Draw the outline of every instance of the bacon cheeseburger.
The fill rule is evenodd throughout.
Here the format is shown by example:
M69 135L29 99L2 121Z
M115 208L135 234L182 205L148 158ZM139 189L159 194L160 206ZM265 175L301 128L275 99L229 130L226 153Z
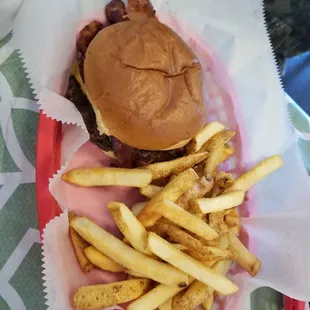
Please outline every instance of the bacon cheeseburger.
M202 127L205 123L206 118L202 87L201 66L193 52L177 34L149 14L137 13L130 9L128 15L115 18L117 13L123 14L125 9L121 1L113 0L110 4L117 4L121 12L114 11L108 5L106 9L109 25L105 26L95 21L86 26L81 32L77 45L78 51L78 59L72 70L66 97L74 103L82 115L90 135L91 141L111 156L115 156L123 167L137 167L156 162L170 160L185 155L185 146L189 141Z

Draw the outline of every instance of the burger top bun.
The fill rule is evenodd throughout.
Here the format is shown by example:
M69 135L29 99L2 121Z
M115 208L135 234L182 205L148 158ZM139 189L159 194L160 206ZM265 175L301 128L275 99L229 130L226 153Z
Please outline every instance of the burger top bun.
M169 28L155 19L149 18L137 18L139 19L122 22L105 28L94 38L87 51L84 65L85 83L88 94L97 116L97 123L100 131L113 136L131 147L148 150L162 150L184 145L188 140L194 136L205 123L205 106L203 101L201 67L193 53L183 40Z

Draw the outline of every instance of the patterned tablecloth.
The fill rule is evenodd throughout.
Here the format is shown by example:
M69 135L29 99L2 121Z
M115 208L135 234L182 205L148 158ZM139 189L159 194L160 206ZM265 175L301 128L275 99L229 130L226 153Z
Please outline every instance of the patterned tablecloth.
M38 108L20 55L17 50L10 50L8 43L12 36L11 33L0 42L0 238L1 242L0 259L0 309L24 310L22 309L37 310L46 309L41 278L41 254L35 195L35 154L38 114ZM310 121L307 115L292 101L288 97L289 105L289 110L293 127L296 132L306 168L310 171ZM252 309L262 310L275 309L282 309L282 296L270 289L264 288L253 293L251 300Z

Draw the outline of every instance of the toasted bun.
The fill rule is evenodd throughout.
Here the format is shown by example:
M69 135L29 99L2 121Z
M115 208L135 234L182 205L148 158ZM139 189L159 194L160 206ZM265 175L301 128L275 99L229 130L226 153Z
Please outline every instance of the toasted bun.
M177 145L185 144L188 139L192 138L205 123L205 108L202 92L201 67L192 51L179 36L166 26L154 19L145 18L139 20L122 22L105 28L97 35L88 48L84 64L85 82L88 95L96 112L98 128L101 132L114 136L124 143L132 147L148 150L157 150L173 148Z

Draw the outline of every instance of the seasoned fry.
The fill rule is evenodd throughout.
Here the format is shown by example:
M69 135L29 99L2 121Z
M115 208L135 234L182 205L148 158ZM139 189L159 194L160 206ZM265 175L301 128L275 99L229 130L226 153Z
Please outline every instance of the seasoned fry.
M159 203L165 199L167 199L174 202L178 200L181 196L193 186L198 179L197 175L193 169L190 169L183 172L165 186L161 192L156 196L150 200L150 201L147 205L141 212L138 216L138 218L142 224L146 227L150 227L154 225L157 220L162 216L157 212L157 207Z
M147 186L140 189L140 193L144 196L150 199L156 196L162 189L162 187L150 184L151 185L147 185Z
M213 178L209 175L205 176L207 177L202 177L195 183L193 187L186 192L178 199L176 203L182 208L186 210L188 210L190 206L190 203L189 205L190 200L201 198L205 196L206 194L212 190L214 183L214 182Z
M261 263L259 259L246 248L236 236L233 232L229 231L229 242L230 240L229 250L230 250L237 255L236 262L241 266L252 276L255 276L259 271L261 267Z
M172 298L184 289L185 288L178 288L162 284L160 284L148 292L147 293L131 303L127 308L127 310L147 310L145 309L153 310L157 308L161 305L167 301ZM191 279L189 283L191 283L195 280Z
M224 145L235 136L236 132L232 130L224 130L220 132L211 137L201 148L199 151L199 152L203 152L208 151L206 152L211 152L215 150Z
M133 249L114 236L103 229L85 217L76 217L70 222L70 226L74 228L80 236L91 244L104 254L106 255L119 264L130 270L139 273L143 270L143 274L148 278L167 285L183 287L187 285L189 280L187 276L182 272L168 265L155 260Z
M187 152L190 153L198 152L200 149L211 137L225 129L224 125L216 121L215 121L206 125L201 129L187 146Z
M143 294L149 289L151 281L148 279L131 279L133 280L128 280L109 284L97 285L80 287L76 292L74 296L74 308L83 309L99 309L109 307L136 299Z
M201 304L202 304L206 297L209 292L213 293L213 290L203 283L199 281L195 280L189 287L185 293L178 301L175 308L173 309L180 310L191 310L195 309Z
M208 250L217 258L221 258L221 260L228 260L235 259L236 257L236 255L230 251L228 250L226 250L219 248L207 246Z
M217 238L218 234L205 222L194 215L181 208L176 204L168 200L164 200L161 204L158 205L157 210L160 214L174 223L184 228L206 240L212 240Z
M83 272L88 272L93 268L93 264L91 262L84 253L84 249L88 247L89 243L86 241L76 233L72 227L69 227L69 236L71 240L78 262ZM76 217L75 213L71 212L69 212L69 222L74 218Z
M160 223L161 227L168 235L170 239L176 242L181 242L178 244L171 244L177 249L186 253L190 256L202 262L209 262L214 261L218 259L222 259L223 253L218 256L212 253L212 251L199 240L190 235L186 232L174 226Z
M81 186L87 187L100 186L113 186L111 185L119 186L144 187L151 183L152 177L152 172L146 169L133 169L111 168L76 168L67 172L62 175L62 180L74 184Z
M241 226L232 226L234 227L230 227L229 230L234 234L237 236L240 232Z
M181 251L186 251L190 249L189 247L184 245L180 243L171 243L175 248Z
M198 262L194 259L180 251L176 249L170 244L162 238L153 233L149 233L148 240L148 245L150 250L156 255L164 260L168 262L172 265L207 285L225 295L229 295L234 293L238 291L238 287L224 276L218 274L211 269Z
M205 214L209 213L222 211L241 205L243 202L245 193L241 190L234 190L236 191L231 191L227 193L225 193L216 197L196 199L191 201L191 206L195 212L201 212Z
M225 223L230 227L236 226L240 226L240 218L241 217L237 216L226 215L224 219Z
M149 202L147 201L143 201L145 202L140 202L133 205L131 210L134 215L137 216L147 204Z
M236 179L231 187L226 190L228 191L241 190L245 192L251 187L268 175L278 169L283 165L283 161L280 155L274 155L262 161L251 169L240 176Z
M172 306L173 299L172 298L170 299L163 304L158 307L159 310L171 310L173 309Z
M126 269L122 266L115 262L92 246L90 246L86 248L85 247L84 252L86 256L92 264L104 270L114 272L124 272Z
M234 180L233 179L232 174L224 172L225 171L220 171L217 175L215 179L216 184L221 190L225 190L233 185Z
M228 230L228 226L225 224L224 219L224 215L225 215L223 211L219 211L219 212L210 213L209 216L209 226L213 229L220 235L221 235L227 232Z
M109 209L114 220L119 229L134 248L140 252L149 256L153 255L147 246L147 232L144 227L134 215L128 208L125 204L116 202L110 202L108 205L108 209Z
M172 308L173 310L178 309L178 303L180 299L181 299L185 292L185 290L182 291L173 297L172 302Z
M175 226L166 224L164 223L159 223L160 227L164 230L173 241L178 242L182 245L195 250L199 252L200 253L207 254L211 254L211 253L204 244L195 238L184 231Z
M153 180L164 178L169 176L173 174L177 174L181 173L181 172L193 167L195 165L204 160L209 156L209 152L205 152L203 153L199 153L190 155L173 160L165 162L160 162L148 165L144 167L143 168L151 171L153 175Z

